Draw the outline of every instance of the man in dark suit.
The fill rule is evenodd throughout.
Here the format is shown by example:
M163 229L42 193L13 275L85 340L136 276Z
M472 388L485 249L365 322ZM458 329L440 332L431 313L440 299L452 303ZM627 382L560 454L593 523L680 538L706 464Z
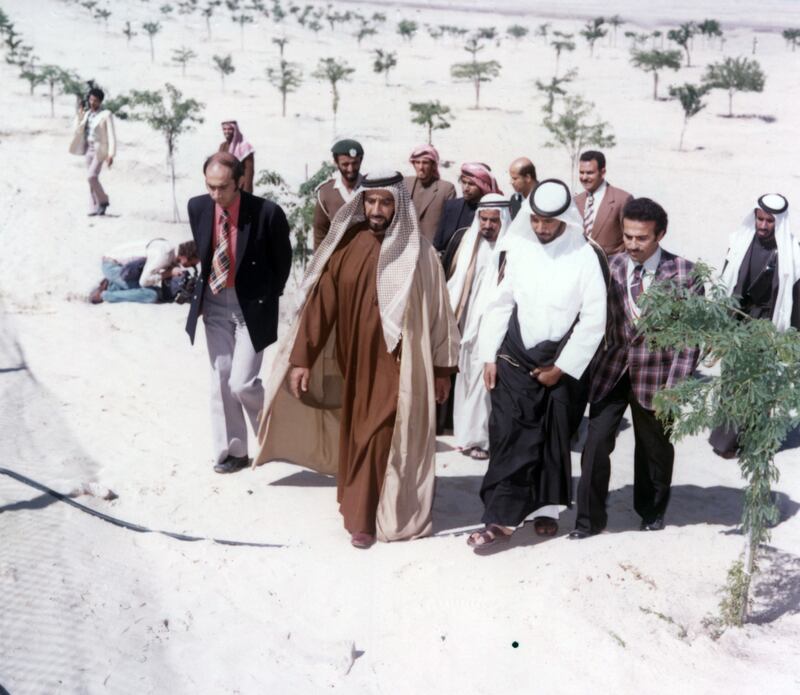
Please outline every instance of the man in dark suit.
M699 350L692 348L676 351L669 349L650 351L647 346L647 337L637 333L636 323L640 313L638 302L641 295L655 282L669 282L688 287L699 293L703 292L703 285L695 285L692 276L693 264L661 248L660 242L667 230L667 214L660 205L647 198L629 200L624 209L624 241L626 252L610 259L611 282L608 293L608 322L606 343L596 355L590 368L590 408L588 432L581 463L581 476L578 488L576 527L569 538L582 539L602 531L607 523L606 502L610 473L610 455L613 451L618 428L625 411L630 405L635 439L634 464L634 508L641 518L641 530L662 530L669 498L675 450L669 439L668 429L656 418L652 399L659 390L672 387L693 373L699 357Z
M526 157L521 157L514 160L509 167L509 174L512 187L515 191L510 198L510 213L513 220L519 211L524 200L528 198L537 184L537 178L536 169L532 161Z
M212 436L216 459L214 470L219 473L230 473L248 465L246 416L255 431L264 395L259 375L264 349L277 339L279 299L291 269L292 251L287 220L279 205L239 190L244 167L233 154L219 152L208 158L203 167L208 194L192 198L188 204L190 225L201 263L201 270L191 304L186 329L193 344L198 315L203 316L212 374Z
M404 181L416 210L421 235L425 237L432 242L437 231L445 203L456 198L455 188L452 183L442 180L439 174L439 153L432 145L421 145L414 150L410 157L410 162L414 167L416 175L405 177Z
M625 204L633 198L628 192L610 185L605 179L606 169L606 160L603 152L587 151L580 155L579 170L579 178L584 191L574 198L583 218L585 235L601 246L607 256L623 252L625 248L623 243L622 226L622 214Z

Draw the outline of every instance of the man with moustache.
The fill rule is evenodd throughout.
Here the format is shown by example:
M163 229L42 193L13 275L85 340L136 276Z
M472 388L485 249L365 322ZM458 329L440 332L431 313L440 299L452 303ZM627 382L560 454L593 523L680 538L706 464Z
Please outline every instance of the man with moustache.
M721 281L730 295L740 298L741 310L748 316L755 319L771 320L779 331L784 331L791 327L800 329L800 244L794 235L789 217L789 202L783 195L773 193L760 196L754 209L747 213L740 228L730 238L729 247L721 275ZM734 458L738 450L738 431L721 427L713 431L709 439L715 453L725 458Z
M300 290L302 305L275 358L260 435L262 447L256 463L282 459L337 476L337 500L354 548L368 548L377 540L413 539L430 533L434 478L435 436L435 403L445 401L458 360L458 333L438 258L430 243L419 234L418 222L401 173L389 172L365 176L358 194L340 210L309 265ZM323 349L330 335L335 338L337 372L326 371ZM287 381L290 395L281 385Z
M511 219L515 218L521 207L523 201L527 199L537 184L537 178L536 169L532 161L526 157L521 157L514 160L509 167L509 173L512 187L515 191L510 198L510 209Z
M219 151L232 153L242 164L243 172L241 184L241 190L248 193L253 193L255 168L254 163L255 148L243 137L236 120L228 120L221 123L224 140L219 146Z
M583 220L584 232L586 236L596 242L608 256L622 252L624 248L622 232L622 212L625 205L632 197L628 192L610 185L606 180L606 160L603 152L587 151L580 154L579 169L579 178L584 191L576 196L575 200Z
M414 168L417 175L405 177L405 182L416 210L421 234L432 242L437 231L445 203L456 198L455 187L451 183L441 180L439 172L439 152L431 145L420 145L410 154L410 162Z
M315 251L330 229L331 222L340 208L346 203L352 200L361 182L360 168L363 160L364 152L362 145L354 139L343 139L334 144L331 151L334 164L337 170L332 178L321 184L316 190L317 200L313 217L313 247Z
M576 526L568 538L578 540L600 533L607 524L606 502L610 475L610 458L623 415L630 406L634 433L634 508L641 518L640 531L656 531L664 528L674 462L674 449L669 437L669 428L656 417L653 404L654 394L691 376L698 362L699 350L695 348L649 350L646 337L637 331L640 297L655 283L670 283L684 286L702 295L704 287L696 284L692 274L694 264L663 249L660 243L667 231L668 215L658 203L647 198L629 200L623 211L623 236L626 253L610 257L611 283L608 294L609 328L606 341L590 367L589 424L581 462L581 476L578 488Z

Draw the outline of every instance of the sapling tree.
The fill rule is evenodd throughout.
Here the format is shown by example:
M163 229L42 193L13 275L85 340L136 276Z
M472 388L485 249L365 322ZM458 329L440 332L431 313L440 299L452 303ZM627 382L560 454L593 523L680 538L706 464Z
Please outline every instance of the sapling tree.
M235 72L235 67L233 63L231 54L225 55L213 55L214 69L220 74L223 92L225 88L225 77Z
M284 57L285 46L288 44L289 40L287 37L274 37L271 42L279 47L279 54L282 61Z
M33 96L36 87L45 82L45 78L40 69L34 67L30 67L22 70L20 74L20 78L28 82L29 84L30 95Z
M551 23L542 23L537 26L536 32L536 36L542 37L542 38L546 44L548 39L548 34L551 27Z
M108 30L108 21L111 15L111 11L106 8L96 9L94 16L97 19L103 22L106 34Z
M613 42L613 46L616 47L617 37L618 28L625 23L623 19L618 15L614 15L608 19L608 23L612 28Z
M679 150L683 150L683 143L685 133L689 120L699 113L707 104L702 100L708 90L708 87L695 85L688 83L678 86L671 86L669 90L670 96L679 100L684 113L684 118L679 143Z
M405 40L409 42L412 40L418 29L418 26L416 22L411 20L401 20L397 26L397 33Z
M185 78L186 72L186 65L192 60L197 57L197 54L191 49L185 46L177 49L173 49L172 62L181 66L182 74Z
M676 50L668 50L664 51L656 49L648 51L638 50L634 49L631 54L631 63L636 67L646 72L651 72L653 75L653 99L658 101L658 89L659 73L665 69L679 70L681 66L681 60L680 52Z
M267 77L271 84L281 93L282 99L282 116L286 117L286 102L288 94L296 91L302 82L302 71L298 63L290 62L281 59L278 68L267 68Z
M556 54L555 71L554 73L557 77L559 69L560 56L563 51L575 51L575 44L573 40L573 34L554 31L553 34L555 38L550 44L554 49Z
M793 28L795 29L787 29L782 32L782 36L786 42L787 46L791 46L792 52L795 52L797 46L800 45L800 29Z
M692 38L697 32L697 25L693 22L682 23L678 29L672 29L667 32L667 38L680 46L684 51L686 58L686 67L691 67L691 56L690 51Z
M253 17L249 14L243 12L239 14L232 17L232 20L239 25L240 31L240 44L241 50L244 50L245 26L254 22Z
M494 60L486 61L473 61L471 62L453 64L451 67L451 75L454 80L472 82L475 90L475 109L480 109L480 92L481 84L490 81L499 75L501 67L500 63Z
M441 104L438 99L434 101L420 102L410 102L409 107L413 115L412 122L423 126L427 129L427 136L428 144L432 146L432 134L434 130L451 128L451 124L449 120L453 118L450 112L450 108Z
M201 113L205 105L193 99L183 99L182 93L172 85L167 83L163 92L159 91L146 91L132 90L130 98L132 119L145 122L154 130L163 136L167 149L167 161L170 177L173 202L173 221L179 222L180 218L175 185L176 178L175 167L175 156L179 136L194 128L196 124L204 122Z
M48 85L48 95L50 106L51 117L55 116L54 107L55 93L56 89L62 82L67 71L55 65L45 65L39 70L44 83Z
M547 84L537 79L535 84L537 88L547 96L548 101L543 107L544 111L549 114L553 113L554 104L557 97L565 96L568 92L561 86L571 81L577 76L577 69L572 69L566 73L561 77L553 76Z
M608 30L603 28L605 21L604 17L599 17L587 22L580 33L586 40L590 49L590 57L593 57L594 46L597 40L607 35Z
M319 60L317 67L311 76L318 80L330 82L332 97L332 107L334 118L334 124L336 121L340 97L338 89L339 82L348 81L351 74L355 72L354 68L350 67L346 61L338 61L332 57L327 57Z
M385 79L385 84L388 85L389 81L389 73L397 64L397 53L393 51L385 51L382 49L375 49L373 67L374 73L383 74Z
M720 24L717 20L711 19L707 19L697 25L697 32L704 37L706 44L712 43L715 38L723 39L723 32Z
M154 38L161 30L161 26L159 22L147 22L142 24L142 28L148 36L150 45L151 58L151 62L154 62Z
M134 31L130 22L131 21L126 21L122 32L126 37L126 44L129 48L131 39L139 33Z
M608 148L615 146L615 137L608 131L609 125L595 117L593 104L578 96L566 96L561 103L561 108L551 113L546 113L543 122L552 139L546 143L546 147L562 147L569 156L573 188L575 181L576 162L581 152L588 147Z
M724 61L707 66L706 72L703 77L704 84L711 89L722 89L727 90L729 103L729 117L733 117L732 106L732 100L735 92L762 92L764 88L766 77L758 61L740 57L735 58L727 57Z
M779 513L772 496L771 486L780 477L775 458L787 434L800 424L800 343L796 329L780 332L771 321L751 318L742 312L737 298L728 296L725 287L713 278L710 268L699 262L695 269L695 284L707 288L704 297L683 286L672 283L653 283L643 297L638 329L656 349L676 349L698 347L711 358L722 360L719 375L698 379L688 379L658 393L654 401L657 416L668 424L673 442L715 427L735 428L739 433L739 466L745 482L742 528L745 539L743 555L728 572L727 592L721 603L721 622L726 625L742 625L748 616L751 586L760 549L769 537L769 527L778 521Z
M526 26L515 24L508 27L506 31L507 34L517 41L521 40L523 38L529 34L529 30Z

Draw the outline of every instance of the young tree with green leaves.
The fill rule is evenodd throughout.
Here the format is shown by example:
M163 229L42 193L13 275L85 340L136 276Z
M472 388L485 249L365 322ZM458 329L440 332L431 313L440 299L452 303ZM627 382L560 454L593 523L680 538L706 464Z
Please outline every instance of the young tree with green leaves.
M297 91L302 81L302 71L299 63L289 62L281 59L278 69L268 68L266 72L269 82L281 93L282 99L282 116L286 117L286 106L287 94Z
M586 40L590 49L590 57L593 57L594 46L597 40L607 35L609 30L602 28L606 20L602 17L598 17L586 23L580 33Z
M397 65L397 53L393 51L385 51L381 49L375 49L374 56L373 69L375 73L383 74L385 78L385 84L388 85L390 71Z
M782 36L786 42L787 46L791 46L792 52L795 52L796 48L800 43L800 29L787 29L782 32Z
M107 34L108 30L108 21L111 15L111 11L106 8L102 8L96 10L94 15L95 19L102 21L104 25L104 30Z
M231 54L225 55L213 55L214 69L220 74L223 92L225 89L225 76L235 73L235 67L233 63Z
M181 66L182 74L185 78L186 72L186 65L192 60L197 57L197 54L191 49L185 46L178 49L173 49L172 62Z
M287 37L274 37L271 42L279 47L279 54L282 61L284 57L285 46L288 44L289 40Z
M175 186L176 177L175 168L175 155L177 148L177 142L180 135L194 128L194 124L203 123L201 113L205 105L193 99L183 99L182 93L168 82L165 86L165 94L159 91L143 91L135 90L131 92L130 100L132 109L131 118L147 123L150 127L164 137L167 148L167 161L170 173L173 202L173 221L180 222L180 217Z
M535 87L546 94L548 100L542 109L548 114L552 114L556 98L568 94L562 85L572 81L577 75L577 69L572 69L560 78L556 76L552 77L547 84L537 79Z
M232 17L233 22L238 24L240 29L240 47L243 52L244 50L245 26L254 22L254 20L252 16L246 13L241 13Z
M618 15L614 15L608 19L608 24L612 27L613 37L613 46L616 47L617 37L618 28L625 23L623 19Z
M766 77L758 62L744 57L731 58L727 57L724 61L707 66L703 81L706 86L711 89L727 89L729 101L729 117L733 117L732 106L732 100L735 92L762 92L764 88Z
M562 51L575 51L575 44L573 40L573 34L565 33L558 31L554 31L553 34L555 38L550 44L554 48L556 55L555 69L554 74L558 76L560 58Z
M684 51L686 58L686 67L691 67L691 56L690 51L692 38L697 32L697 25L693 22L682 23L678 29L672 29L667 32L667 38L680 46Z
M126 21L125 25L122 32L126 37L126 45L130 48L130 40L135 36L139 34L134 31L130 22L131 21Z
M548 34L551 27L551 23L542 23L537 26L536 32L536 36L542 37L542 38L546 44L548 39Z
M546 113L542 123L550 134L552 139L546 143L547 147L562 147L568 154L570 161L570 167L573 189L575 184L576 163L581 152L588 147L608 148L615 146L615 137L608 132L609 124L594 117L594 105L579 96L566 96L562 101L562 107L558 112Z
M31 67L21 71L20 78L28 82L29 83L30 95L33 96L36 87L45 82L45 79L38 68Z
M56 89L61 83L64 78L66 71L59 67L54 65L45 65L40 68L39 73L43 83L48 86L48 95L50 106L50 111L51 117L55 117L54 107L55 93Z
M467 81L472 82L475 90L475 109L480 109L480 90L481 84L490 81L499 75L501 66L500 63L494 60L488 61L475 61L464 63L456 63L451 66L451 75L454 80L459 81Z
M523 38L529 34L529 30L526 26L515 24L508 27L506 31L507 34L517 41L521 40Z
M204 18L206 23L207 33L207 38L210 40L212 37L211 23L211 19L218 3L210 2L201 10L201 14Z
M377 29L364 22L359 28L356 35L357 44L360 46L363 39L377 34Z
M688 83L678 86L671 86L669 90L670 96L679 100L684 112L684 119L679 142L679 151L683 151L683 143L685 133L689 120L699 113L707 104L702 100L708 90L706 86L699 86Z
M681 56L679 51L675 50L669 50L663 51L655 49L648 51L638 50L634 49L631 54L631 63L636 67L646 72L651 72L653 75L653 99L658 101L658 89L659 73L665 69L679 70L681 66Z
M401 20L397 26L397 32L405 41L411 42L418 29L418 26L416 22L411 20Z
M161 26L159 22L147 22L142 24L142 28L148 36L150 45L151 62L154 62L154 38L161 30Z
M710 268L699 262L695 269L696 281L706 286L704 297L671 283L654 283L643 297L639 329L657 349L698 347L710 357L721 360L720 375L686 380L657 394L654 402L657 416L670 424L673 442L720 426L739 430L739 466L746 483L741 527L746 540L742 559L734 563L728 574L727 592L720 605L723 624L741 626L747 618L752 580L760 547L769 539L769 527L778 521L779 515L770 487L780 477L775 458L788 433L800 424L800 341L794 328L781 333L770 320L753 319L742 312L737 297L729 297L724 286L714 279Z
M412 122L424 126L427 130L427 136L428 144L432 146L432 131L440 129L446 129L451 127L449 120L453 118L450 112L450 108L441 104L438 99L434 101L420 102L410 102L409 107L413 115Z
M354 68L350 67L346 61L337 62L336 58L328 57L319 60L316 70L312 73L312 77L319 80L329 82L332 94L332 106L334 118L334 124L336 121L340 97L338 89L339 82L348 81L351 74L355 72Z
M497 31L495 27L479 27L475 33L475 37L479 40L491 41L497 39Z
M706 44L711 43L716 38L722 38L723 34L720 23L716 20L710 19L706 19L697 25L697 32L705 38Z

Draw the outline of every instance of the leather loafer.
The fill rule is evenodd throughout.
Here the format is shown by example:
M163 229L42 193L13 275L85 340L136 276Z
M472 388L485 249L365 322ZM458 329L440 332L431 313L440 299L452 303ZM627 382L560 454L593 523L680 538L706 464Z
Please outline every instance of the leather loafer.
M658 517L651 522L642 521L640 526L640 530L645 531L659 531L665 529L665 523L663 517Z
M567 535L570 540L581 540L598 534L600 532L592 532L580 529L575 529Z
M250 462L248 456L235 457L229 455L226 459L214 466L214 471L221 474L233 473L248 466Z
M375 536L365 533L353 533L351 536L351 546L361 549L368 549L375 543Z

